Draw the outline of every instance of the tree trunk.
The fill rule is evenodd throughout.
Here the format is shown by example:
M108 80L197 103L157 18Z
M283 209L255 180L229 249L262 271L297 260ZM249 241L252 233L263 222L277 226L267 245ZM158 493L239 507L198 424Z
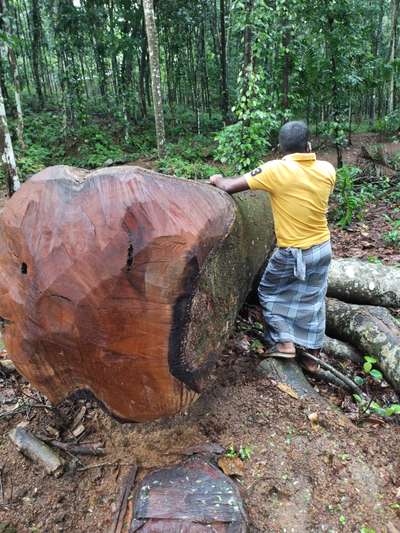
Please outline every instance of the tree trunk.
M400 388L400 327L387 309L381 307L352 305L333 299L327 298L327 333L332 336L350 343L354 346L364 355L369 355L377 357L381 369L386 378L398 392Z
M35 83L36 90L39 101L40 108L44 108L44 102L43 95L41 78L40 73L40 49L42 33L42 27L41 22L40 9L38 0L32 0L32 32L33 36L32 43L32 57L33 75Z
M165 142L166 144L163 109L163 102L161 86L161 77L159 53L158 38L155 21L153 0L143 0L143 4L147 36L149 55L151 74L151 79L156 131L158 151L160 160L165 154Z
M324 339L323 348L323 352L329 356L339 360L350 360L358 364L362 363L363 359L360 353L349 344L348 343L331 338L325 335Z
M228 118L229 104L229 98L227 80L227 49L226 44L225 5L225 0L220 0L220 23L221 27L220 52L221 74L221 107L224 123L226 123Z
M7 183L9 195L10 196L21 187L18 176L15 158L11 138L11 137L9 132L1 84L0 87L0 152Z
M388 307L400 307L400 269L393 266L387 266L363 262L356 259L339 259L332 261L329 272L328 287L328 295L351 303L366 304Z
M396 68L395 64L397 44L397 29L399 13L400 5L400 0L391 0L391 32L390 51L390 55L389 60L391 67L391 72L389 84L388 112L388 113L392 113L394 111L395 95L395 82Z
M22 108L21 103L21 92L19 76L18 67L15 55L13 50L10 46L8 50L8 55L14 82L15 100L16 104L17 116L17 135L19 144L22 150L25 150L24 133L24 124Z
M216 355L223 346L234 320L273 244L273 228L268 196L262 193L247 192L234 198L208 185L165 176L135 167L116 167L91 172L59 166L46 169L29 180L3 211L0 224L0 315L5 323L5 342L17 369L55 404L76 390L89 390L119 419L142 421L173 414L187 407L203 388L209 377Z

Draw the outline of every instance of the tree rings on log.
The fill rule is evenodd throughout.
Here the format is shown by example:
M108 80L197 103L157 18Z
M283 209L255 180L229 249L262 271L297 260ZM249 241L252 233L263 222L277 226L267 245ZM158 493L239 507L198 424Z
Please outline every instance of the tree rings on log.
M0 218L0 315L3 319L6 346L18 370L55 405L75 391L88 390L115 416L126 421L144 421L174 414L189 406L207 382L217 353L223 346L234 320L274 242L272 218L268 194L248 192L233 198L209 185L164 176L138 167L125 166L102 169L91 172L64 166L47 168L27 181L7 204Z

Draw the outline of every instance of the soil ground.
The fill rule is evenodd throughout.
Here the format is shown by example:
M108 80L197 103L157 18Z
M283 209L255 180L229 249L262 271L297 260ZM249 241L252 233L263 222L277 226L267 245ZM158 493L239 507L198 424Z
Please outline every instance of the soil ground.
M197 444L218 443L225 447L251 447L250 458L244 461L244 473L238 480L248 514L250 533L278 532L282 533L325 532L394 533L400 530L400 427L396 421L360 416L349 395L331 386L314 381L313 385L321 394L322 400L302 400L290 396L275 383L257 372L258 356L249 343L249 339L239 326L219 359L215 375L207 390L188 412L169 419L150 423L122 424L112 419L91 400L65 400L56 413L18 374L0 374L0 532L38 533L69 532L107 532L111 525L121 484L130 463L139 464L138 480L154 468L175 464L183 460L185 450ZM79 457L80 464L72 457L60 452L69 464L63 476L57 479L46 474L43 469L20 454L8 437L8 432L22 421L36 434L55 434L59 440L67 441L74 438L71 433L79 413L84 429L79 442L103 442L106 449L105 457ZM386 247L382 239L382 212L393 213L393 207L379 202L377 206L367 206L365 219L353 225L350 232L333 228L333 241L336 255L379 258L391 264L399 260L398 250ZM345 158L352 162L358 157L363 138L359 137ZM323 155L333 157L334 152L328 149ZM12 415L8 412L17 408L21 411Z

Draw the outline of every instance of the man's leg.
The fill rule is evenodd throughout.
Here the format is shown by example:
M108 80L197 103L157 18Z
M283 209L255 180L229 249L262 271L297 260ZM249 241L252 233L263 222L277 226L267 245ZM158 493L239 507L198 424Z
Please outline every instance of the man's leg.
M295 346L292 340L291 321L289 316L291 304L291 286L293 282L293 259L291 255L287 255L281 250L277 250L271 258L260 283L258 290L259 300L262 307L265 324L265 338L269 348L265 354L269 356L287 358L294 358L296 353Z

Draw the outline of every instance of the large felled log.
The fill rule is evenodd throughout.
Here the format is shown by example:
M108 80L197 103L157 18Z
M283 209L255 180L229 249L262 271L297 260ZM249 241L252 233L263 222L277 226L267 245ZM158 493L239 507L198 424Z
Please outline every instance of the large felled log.
M400 329L397 322L385 308L372 306L363 306L348 304L335 299L327 298L327 333L352 344L363 354L375 356L379 359L379 365L387 380L393 385L396 390L400 390Z
M74 391L89 390L116 416L125 420L143 421L175 413L185 408L197 397L209 375L216 355L223 345L234 319L273 243L272 220L268 197L262 193L245 193L234 199L211 186L168 177L135 167L117 167L89 172L69 167L50 167L31 178L11 199L2 213L0 225L0 316L4 318L6 346L18 370L55 404Z
M329 272L328 287L328 295L339 299L353 303L366 304L388 307L400 307L400 269L393 266L386 266L378 264L367 263L356 259L337 259L332 261Z

